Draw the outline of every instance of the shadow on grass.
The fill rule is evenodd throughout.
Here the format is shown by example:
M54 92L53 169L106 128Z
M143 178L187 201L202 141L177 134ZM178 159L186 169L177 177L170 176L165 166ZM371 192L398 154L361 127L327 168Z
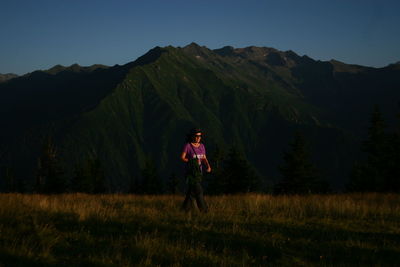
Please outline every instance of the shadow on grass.
M129 219L125 217L123 221L107 220L94 216L81 221L75 213L51 213L41 210L7 222L2 219L3 229L10 229L9 235L20 232L20 236L9 236L2 239L2 247L13 240L20 242L27 238L38 243L38 257L33 258L16 256L4 249L0 251L1 260L8 266L54 266L53 260L57 266L63 265L86 266L116 266L127 262L137 265L150 256L154 264L169 265L178 262L183 265L199 266L204 265L216 265L215 259L210 259L206 257L185 255L183 248L200 249L230 260L240 265L246 257L249 265L265 265L267 260L269 264L292 263L296 259L310 263L323 263L343 265L350 264L371 264L394 265L400 262L400 254L397 250L400 242L400 236L389 233L381 233L357 232L320 224L312 225L293 225L268 221L261 223L238 223L242 231L232 232L228 230L235 226L233 222L219 221L213 221L210 228L196 228L183 218L176 218L165 221L151 221L145 217L135 216ZM182 249L175 252L183 255L173 255L157 251L149 251L138 244L137 236L156 236L161 242L165 242L165 247L182 244ZM41 244L52 243L48 240L55 236L59 239L49 249L52 261L40 257ZM47 236L40 235L36 231L47 225L51 225L53 233ZM109 264L102 264L102 258L97 255L103 255ZM384 246L384 242L390 242L390 247ZM7 230L2 235L7 234Z
M282 223L268 222L267 223L251 224L244 224L244 227L251 230L256 235L261 233L272 234L277 233L284 237L279 245L285 255L295 258L302 258L308 261L316 263L321 261L321 259L332 264L340 264L370 265L371 263L389 265L396 265L400 260L400 235L391 233L382 233L361 231L354 231L321 224L290 225ZM390 244L389 246L384 244Z
M0 250L0 266L4 266L9 267L7 266L18 267L53 267L66 266L86 267L90 266L97 267L102 267L111 266L107 264L95 263L84 259L79 261L74 262L59 260L55 261L51 260L42 259L35 257L30 257L18 255L15 254L6 250Z
M0 249L0 266L13 266L17 267L21 266L22 267L29 266L36 267L49 266L53 266L55 265L48 264L39 259L35 259L30 257L18 255L16 255L4 249Z
M90 240L97 240L96 244L82 244L82 240L77 240L76 247L80 247L80 254L83 248L100 252L109 248L110 242L113 238L118 238L130 243L138 236L155 235L168 246L168 244L184 243L188 246L194 249L202 249L220 255L224 253L229 253L229 257L240 263L243 257L243 253L256 259L256 262L263 263L265 259L272 260L279 258L281 254L278 248L273 247L272 243L255 237L251 237L240 234L228 233L224 233L216 229L214 230L194 229L186 224L186 221L182 221L169 224L150 222L137 217L128 222L105 221L93 217L81 222L76 222L71 230L71 223L63 223L56 226L58 230L67 232L76 231L86 231L91 236ZM205 263L211 265L214 263L208 261L207 257L201 260L183 255L178 255L180 259L180 263L186 266L204 266ZM156 264L174 264L169 257L160 253L152 256ZM140 259L144 259L148 252L143 250L137 254L135 264ZM65 250L70 254L71 250L66 247ZM58 251L59 256L63 251ZM132 250L125 252L132 253Z

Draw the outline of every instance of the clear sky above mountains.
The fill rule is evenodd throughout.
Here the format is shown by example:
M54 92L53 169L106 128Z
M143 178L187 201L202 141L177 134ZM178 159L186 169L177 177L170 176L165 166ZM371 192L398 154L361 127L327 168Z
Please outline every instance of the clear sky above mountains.
M213 49L229 45L236 47L243 47L252 45L272 47L281 50L292 50L301 55L305 54L315 59L324 60L336 59L347 63L378 67L382 67L400 60L400 1L394 0L309 0L299 1L278 0L274 1L236 0L193 1L189 0L84 0L0 0L0 7L0 73L11 73L22 74L40 69L47 69L57 64L68 65L76 63L82 65L103 64L108 65L123 64L134 60L155 46L183 46L195 42Z

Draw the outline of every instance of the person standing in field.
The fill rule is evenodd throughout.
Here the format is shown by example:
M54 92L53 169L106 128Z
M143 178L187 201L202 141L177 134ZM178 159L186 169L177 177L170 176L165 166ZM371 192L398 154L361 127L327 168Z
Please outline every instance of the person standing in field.
M201 187L201 182L203 174L203 166L206 172L211 172L211 167L207 159L206 154L205 146L201 141L202 137L202 133L201 129L195 128L191 130L187 136L187 139L180 157L182 161L186 163L185 173L185 177L188 184L188 187L185 199L182 205L182 210L189 211L193 205L193 199L195 199L198 207L201 212L208 212L208 207L204 199L202 185Z

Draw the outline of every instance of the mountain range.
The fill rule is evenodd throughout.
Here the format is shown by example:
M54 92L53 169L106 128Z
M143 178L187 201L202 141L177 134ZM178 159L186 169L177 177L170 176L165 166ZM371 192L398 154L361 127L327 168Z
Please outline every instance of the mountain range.
M334 188L343 188L353 162L360 158L359 147L367 132L370 115L376 103L380 106L389 126L395 125L400 97L400 64L393 64L383 68L375 68L346 64L335 60L321 61L298 55L292 51L280 51L272 48L258 47L234 48L229 46L213 50L193 43L184 47L155 47L136 60L123 65L108 66L98 65L83 67L76 64L69 67L58 65L46 71L36 71L22 76L5 78L0 84L0 120L2 127L0 135L0 158L2 166L13 169L17 176L32 181L41 147L46 136L52 136L68 173L72 175L74 166L80 161L88 157L98 157L102 162L110 185L114 191L126 191L130 180L138 178L147 158L154 159L162 177L166 179L172 172L181 175L182 169L179 157L187 131L194 126L201 127L204 131L206 148L210 156L217 146L227 151L232 145L242 151L268 184L280 180L277 168L282 162L283 151L287 150L295 130L301 130L307 138L313 160Z

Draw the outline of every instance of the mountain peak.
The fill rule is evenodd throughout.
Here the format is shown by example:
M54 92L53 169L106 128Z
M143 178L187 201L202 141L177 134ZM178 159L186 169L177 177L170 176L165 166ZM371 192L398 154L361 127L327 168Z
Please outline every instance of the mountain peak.
M201 46L194 42L191 42L190 44L184 47L185 48L201 48Z
M266 56L270 53L273 52L280 52L274 48L264 47L250 46L242 48L235 48L231 46L225 46L221 48L213 50L215 52L221 55L240 55L245 57L258 58L262 58Z
M213 51L218 54L222 56L230 56L234 55L234 52L235 48L231 46L225 46L223 47L218 49L214 49Z
M182 48L182 49L185 53L196 57L197 58L206 58L209 56L210 52L210 51L207 47L203 46L200 46L196 43L192 42L192 43Z
M195 51L210 50L205 46L201 46L194 42L193 42L188 45L184 47L183 46L183 50L188 51Z
M295 65L298 59L302 59L298 55L291 51L283 52L273 48L268 47L264 47L250 46L242 48L235 48L231 46L226 46L219 49L212 50L216 53L221 56L234 57L239 57L247 60L256 61L262 64L266 63L273 66L291 66Z
M58 64L45 71L46 72L50 74L54 74L53 75L65 70L68 67L63 66L63 65Z
M357 73L363 70L365 67L357 65L351 64L347 64L343 62L333 59L332 59L328 62L331 63L335 72L344 72L353 73Z
M162 48L158 46L156 46L148 51L147 53L142 56L141 56L138 58L133 62L127 64L126 66L135 65L144 65L149 64L157 60L163 53L167 52L169 51L165 48Z

